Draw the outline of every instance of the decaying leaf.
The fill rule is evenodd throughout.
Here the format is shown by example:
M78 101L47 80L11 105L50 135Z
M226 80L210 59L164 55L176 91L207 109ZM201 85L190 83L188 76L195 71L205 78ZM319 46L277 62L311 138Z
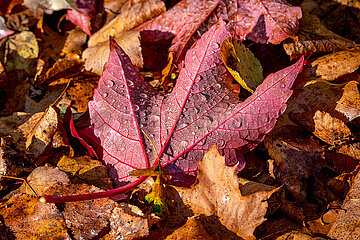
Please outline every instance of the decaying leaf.
M1 15L0 18L0 39L1 39L10 35L13 33L15 32L7 28L7 26L6 26L4 18Z
M315 220L309 221L307 223L308 228L310 229L313 234L320 234L327 235L333 224L335 222L338 215L341 210L342 209L330 209L319 218Z
M358 0L334 0L337 2L343 5L345 5L349 7L359 8L360 10L360 1Z
M288 43L284 43L283 47L291 59L295 59L303 55L310 55L313 53L329 52L334 51L345 49L350 47L354 47L357 45L355 43L334 33L321 24L320 19L316 16L305 12L303 17L300 21L300 30L297 37Z
M343 94L339 100L338 99L337 104L335 110L339 112L345 116L347 120L345 120L345 123L353 120L356 118L360 117L360 83L357 81L350 81L344 86L343 90L344 90Z
M23 184L20 188L16 190L16 193L24 193L32 195L36 194L40 196L41 195L49 188L54 186L63 184L64 185L68 185L70 182L69 178L66 173L62 171L59 168L42 166L33 170L27 178L28 185L29 184L32 188L33 189L28 189L30 188L25 184ZM34 194L33 190L36 192Z
M10 137L0 137L0 174L5 175L16 177L20 177L32 171L33 167L34 158L31 154L27 154L20 149L16 142ZM8 179L0 177L1 180L0 185L0 190L5 190L14 182Z
M286 240L290 239L303 240L326 240L326 238L321 237L317 237L311 235L311 234L301 231L295 230L284 234L279 237L276 238L276 240Z
M110 50L109 41L105 41L107 42L102 42L96 45L93 45L85 50L82 55L82 58L85 62L84 66L86 70L91 71L99 75L102 75L104 66L106 62L107 62L109 58ZM114 39L123 49L127 53L130 58L132 63L136 66L140 68L143 66L143 60L141 51L140 36L140 31L128 31L126 32L122 32L116 35Z
M282 132L281 129L278 134L274 134L275 138L266 138L265 144L268 149L270 157L275 160L274 174L278 181L282 182L295 199L299 201L305 200L307 196L307 187L303 180L309 178L314 174L318 173L325 162L324 159L324 151L315 140L300 134L301 130L297 128L293 128L290 135L286 131Z
M261 65L258 59L254 56L252 52L242 44L235 38L231 38L223 41L221 48L221 55L226 67L231 74L240 85L245 89L252 93L263 81L263 70Z
M108 226L110 217L115 206L115 202L107 198L103 198L101 199L97 199L93 201L82 201L78 202L66 203L64 210L62 214L64 217L66 225L73 235L75 239L91 239L97 236L102 230ZM53 195L66 195L81 194L92 193L102 191L98 188L90 185L84 184L72 184L68 185L63 185L47 189L46 193Z
M0 54L3 63L6 71L17 70L23 70L27 73L30 74L34 73L36 66L36 62L39 55L39 47L36 38L35 34L29 31L24 31L13 35L9 37L5 44L5 52Z
M9 236L14 236L18 239L70 239L70 236L68 235L66 226L62 215L56 207L55 204L51 204L41 203L37 197L32 196L25 194L13 196L8 202L0 204L0 214L4 219L4 224L6 227Z
M45 149L51 141L54 134L57 128L58 120L58 114L54 108L50 107L46 112L37 113L31 116L29 120L19 126L17 130L15 130L14 139L19 140L22 147L36 156L39 156Z
M52 11L57 11L63 9L70 9L79 10L77 7L76 2L78 1L74 0L24 0L24 5L29 8L42 8L47 14L51 14L54 12Z
M348 74L352 73L358 69L360 65L360 50L349 50L347 51L340 51L328 54L320 57L311 62L306 66L304 68L303 72L298 76L301 76L308 80L313 79L319 78L325 80L331 81Z
M208 150L204 157L199 164L198 182L189 189L181 188L176 188L183 202L190 207L193 212L197 215L203 214L207 216L215 215L219 217L220 222L230 230L234 232L239 236L245 239L255 239L253 232L257 226L266 220L264 217L268 206L267 200L277 189L269 191L262 191L246 196L242 196L239 189L239 185L236 174L236 166L232 167L225 166L225 157L220 155L215 146Z
M110 219L110 225L111 229L109 233L104 238L104 240L112 240L120 237L121 239L128 240L141 238L149 236L149 224L148 220L141 211L140 209L135 206L130 205L125 203L121 203L113 209Z
M64 155L60 160L57 165L61 170L69 174L72 179L72 183L87 183L106 190L112 189L112 182L108 175L107 168L98 160L94 160L87 156L81 157L71 158Z
M98 44L105 42L109 45L109 37L115 37L121 33L131 29L152 18L160 14L166 10L165 5L162 0L147 0L133 1L127 0L118 11L121 14L117 15L117 16L89 38L88 47L92 47Z
M360 173L358 173L354 180L353 184L345 199L335 223L332 226L328 234L330 238L341 240L350 239L360 239Z
M166 236L165 240L185 239L202 240L212 240L214 239L206 230L204 226L199 219L198 219L194 217L190 217L183 226L177 229L172 233L170 235ZM153 239L155 239L154 236Z
M86 43L87 39L87 35L82 31L78 29L74 29L69 31L63 48L61 52L61 55L71 59L80 59L83 51L83 47Z
M318 111L315 112L314 119L315 129L313 133L316 136L326 143L333 145L338 145L342 144L348 140L351 135L351 133L350 129L346 126L344 122L339 119L332 117L329 113L325 113L318 110Z

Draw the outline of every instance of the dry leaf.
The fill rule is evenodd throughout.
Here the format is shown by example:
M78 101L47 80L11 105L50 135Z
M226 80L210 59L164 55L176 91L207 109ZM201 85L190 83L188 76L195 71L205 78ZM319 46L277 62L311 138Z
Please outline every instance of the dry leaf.
M83 47L86 43L87 39L87 34L81 30L76 28L69 31L65 41L65 43L61 53L61 55L71 59L80 59L83 51Z
M336 34L329 30L323 25L321 23L319 18L315 15L310 14L305 12L303 17L300 21L300 28L297 39L293 40L289 40L289 42L283 44L284 49L291 59L295 59L303 55L310 55L313 53L317 53L335 51L345 49L349 47L355 47L357 44Z
M313 234L320 234L327 235L329 231L336 219L338 215L338 213L342 210L338 209L330 209L319 218L315 220L309 221L307 223L308 228L310 229Z
M67 232L65 222L62 215L56 207L55 204L51 204L41 203L37 197L31 196L26 194L13 196L10 200L0 205L0 215L4 218L4 222L8 232L9 236L13 235L17 239L71 239Z
M17 139L15 134L14 138L19 141L20 145L25 149L33 154L37 157L42 153L51 141L54 134L57 128L58 122L58 114L52 106L45 112L37 113L31 116L29 120L19 126L15 132L19 136Z
M306 127L309 131L314 132L314 123L313 118L317 110L328 113L333 117L337 118L346 123L359 116L360 110L359 102L360 96L358 89L357 91L358 82L354 81L351 81L345 84L333 84L327 81L321 80L313 80L315 81L310 81L304 84L302 88L296 90L293 96L288 103L288 107L285 113L287 115L294 121Z
M77 6L76 5L77 0L24 0L24 5L29 8L39 8L44 9L44 10L47 14L51 14L54 12L52 11L57 11L63 9L71 9L78 10Z
M263 70L261 64L251 51L242 44L237 39L233 38L228 39L224 40L221 46L221 56L224 62L226 67L231 74L240 85L245 89L252 93L254 92L257 87L263 82Z
M68 185L70 182L69 178L66 173L62 171L58 168L53 167L41 166L42 167L38 167L31 172L31 174L27 177L27 181L36 193L36 194L40 196L49 188L54 186L63 184L64 185ZM34 195L34 192L25 184L23 184L20 188L16 190L16 193L24 193L32 195Z
M284 234L281 236L276 238L276 240L286 240L290 239L295 240L326 240L326 238L318 237L311 236L310 234L300 231L297 231L295 230L288 233Z
M183 226L177 229L172 233L164 238L167 240L187 239L200 240L210 240L214 239L205 229L203 224L197 219L194 217L190 217ZM154 239L156 238L151 238Z
M349 7L360 8L360 1L358 0L334 0L337 2L341 4Z
M89 47L92 47L98 44L105 42L109 45L108 41L110 36L115 37L121 33L131 29L152 18L160 14L166 10L165 5L162 0L148 0L132 1L128 0L124 5L122 5L118 12L121 13L117 17L112 20L90 37L88 44ZM122 44L115 39L119 44L123 48ZM129 55L125 48L124 51Z
M102 75L103 70L105 63L109 60L110 48L109 41L105 41L107 42L102 42L96 45L93 45L85 50L82 55L82 58L85 62L84 66L87 71L90 71L99 75ZM133 64L138 67L142 67L143 61L141 50L140 39L140 31L128 31L126 32L121 32L115 36L115 40L121 47L130 58Z
M308 80L315 78L319 78L325 80L331 81L343 76L351 73L355 71L359 68L360 64L360 50L351 50L353 51L347 50L349 51L340 51L325 55L318 58L311 62L306 66L305 66L303 71L299 76L301 76Z
M39 55L39 47L37 42L36 37L32 32L28 31L24 31L13 35L9 37L5 44L5 49L4 56L1 57L5 67L6 71L17 70L23 70L27 73L30 74L34 73L36 66L37 59Z
M207 216L215 215L219 217L220 222L230 230L234 232L239 236L245 239L255 239L253 233L256 227L266 220L264 217L268 206L267 200L277 189L270 191L265 191L259 192L246 196L242 196L239 189L239 185L236 173L236 166L232 167L225 166L225 157L220 155L215 146L208 150L204 157L199 164L198 182L189 189L181 188L176 188L184 203L190 207L193 212L197 215L203 214Z
M23 11L17 13L13 13L7 17L7 21L6 22L7 24L10 28L19 32L24 31L28 31L43 17L44 13L45 12L41 9L37 8L38 9L27 9Z
M108 175L107 168L98 160L92 159L88 156L72 158L65 156L63 156L60 160L57 165L61 170L69 174L72 179L72 183L87 183L106 190L112 189L112 181Z
M33 167L34 157L31 155L26 153L19 149L18 143L10 137L0 137L0 174L5 175L16 177L26 174L31 171ZM14 183L14 181L4 178L0 177L1 182L0 183L0 190L6 190L10 185Z
M70 202L65 204L64 210L62 213L64 217L66 224L67 228L69 228L75 239L91 239L97 236L102 230L108 226L110 217L113 209L116 203L108 198L102 198L90 201ZM90 185L84 184L73 184L69 185L62 185L54 187L48 189L45 194L52 195L71 195L92 193L102 191L98 188Z
M351 135L351 131L350 130L344 123L344 122L339 119L332 117L329 113L325 113L318 110L317 112L316 110L314 117L313 116L315 126L314 135L321 139L323 141L329 144L334 145L339 145L347 140L348 140Z
M339 240L348 239L360 239L360 173L358 173L354 180L353 184L345 199L335 223L333 225L328 234L329 237L335 239Z
M316 141L306 136L300 136L301 129L293 129L292 133L288 135L286 131L281 131L277 134L273 134L273 137L269 137L265 139L265 145L268 149L270 157L275 160L275 167L274 174L277 180L283 183L287 189L293 196L296 200L301 201L305 200L307 196L307 188L302 179L307 179L314 174L320 171L321 168L324 163L324 151ZM280 130L285 130L285 126Z
M343 89L344 91L341 97L337 102L337 104L335 110L341 113L346 117L348 121L351 121L360 116L360 99L359 82L355 81L350 81L345 85Z
M108 240L119 239L128 240L141 238L149 236L149 225L148 220L144 216L140 209L135 206L130 205L125 203L121 203L113 209L110 219L110 226L111 230L104 238L104 240Z

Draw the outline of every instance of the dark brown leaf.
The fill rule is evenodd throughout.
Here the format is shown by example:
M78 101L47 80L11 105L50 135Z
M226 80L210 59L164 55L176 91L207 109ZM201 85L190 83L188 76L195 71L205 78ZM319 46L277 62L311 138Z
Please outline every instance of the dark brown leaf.
M345 49L351 47L355 47L357 44L336 34L324 27L317 16L305 12L303 17L300 21L300 29L297 37L287 43L283 44L285 51L289 55L291 59L295 59L303 55L310 55L314 53L318 53L336 51Z

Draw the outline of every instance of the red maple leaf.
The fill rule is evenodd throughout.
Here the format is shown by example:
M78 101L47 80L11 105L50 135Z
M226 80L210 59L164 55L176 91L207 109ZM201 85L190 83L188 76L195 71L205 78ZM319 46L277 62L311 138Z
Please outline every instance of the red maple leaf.
M223 63L219 52L222 41L231 36L222 20L209 30L187 53L174 90L168 95L160 94L144 81L141 75L132 64L129 58L116 43L112 40L110 57L103 75L100 79L98 88L94 91L94 98L89 104L89 111L93 130L101 146L101 158L108 167L110 175L114 180L118 189L112 190L111 194L127 191L145 179L136 179L128 174L131 170L146 168L152 166L156 163L157 157L150 143L144 135L142 130L150 137L159 153L160 162L172 175L183 183L191 183L199 162L206 150L215 144L225 154L227 164L237 164L236 150L243 152L249 151L262 141L264 137L274 126L278 117L286 109L286 102L292 93L290 89L295 79L303 66L303 57L296 63L267 77L254 93L243 102L239 102L239 85L232 83L232 78L227 71ZM71 200L81 200L86 198L79 199L72 196Z

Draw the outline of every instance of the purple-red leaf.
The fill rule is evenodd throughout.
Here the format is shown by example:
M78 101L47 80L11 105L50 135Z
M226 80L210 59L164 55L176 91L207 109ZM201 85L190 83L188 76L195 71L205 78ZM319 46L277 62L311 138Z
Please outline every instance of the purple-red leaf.
M96 6L97 0L77 0L77 5L78 9L82 12L79 12L75 10L68 10L66 15L67 19L73 23L75 25L79 26L83 31L89 35L91 35L91 23L90 23L92 15L94 15L96 10Z
M110 176L114 179L118 187L136 180L132 177L128 176L128 172L134 169L146 168L155 164L157 158L152 146L142 133L141 129L150 137L159 153L161 163L176 177L192 174L197 168L198 163L207 149L215 144L225 155L228 164L234 164L238 162L235 149L245 152L254 148L274 126L277 118L286 109L286 102L292 93L290 89L304 62L303 58L293 65L268 76L252 95L243 102L238 101L239 86L234 84L221 59L219 47L222 41L230 36L223 21L213 26L187 53L174 90L168 95L158 94L148 83L144 81L122 49L112 42L110 57L104 73L94 94L94 100L89 103L89 111L93 129L95 134L101 142L103 159L110 170ZM181 178L182 183L190 183L192 179Z
M219 4L220 0L210 0L206 1L200 0L182 0L169 10L165 12L157 17L143 24L136 28L138 30L158 30L164 32L168 32L176 35L172 42L172 45L169 50L174 52L174 57L175 62L179 62L182 58L186 50L186 46L189 41L191 37L199 27L206 19L216 7Z
M241 40L248 39L258 43L266 44L267 43L278 44L287 38L293 37L298 29L298 22L302 15L301 8L299 7L292 6L284 0L236 0L230 2L228 5L228 12L231 28L235 29L235 35Z
M10 35L14 33L14 31L8 29L5 23L5 21L3 17L1 15L0 18L0 39L1 39Z

